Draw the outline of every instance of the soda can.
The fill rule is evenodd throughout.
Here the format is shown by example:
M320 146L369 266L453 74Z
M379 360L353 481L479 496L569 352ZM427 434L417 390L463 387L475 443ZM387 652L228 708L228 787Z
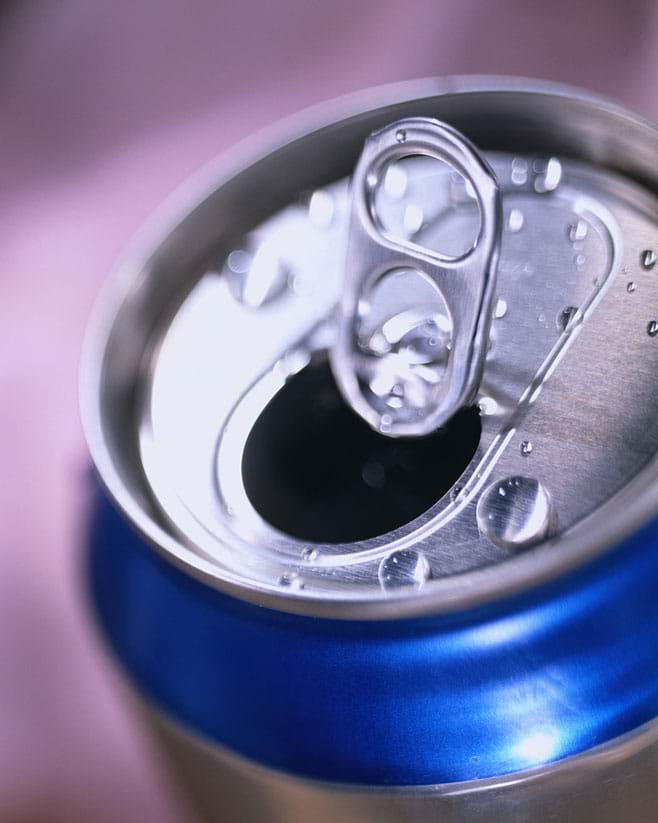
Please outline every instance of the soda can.
M521 80L456 79L395 85L319 107L247 143L197 177L148 225L110 279L91 323L82 370L83 421L101 484L90 515L88 570L95 611L110 648L139 695L145 713L202 812L212 821L345 823L543 821L652 822L658 819L658 399L658 131L636 115L578 90Z

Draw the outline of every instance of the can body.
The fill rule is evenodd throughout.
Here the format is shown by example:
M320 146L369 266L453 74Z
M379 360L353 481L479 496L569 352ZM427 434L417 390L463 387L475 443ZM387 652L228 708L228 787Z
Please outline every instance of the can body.
M658 813L658 794L652 789L658 763L658 657L656 653L658 562L658 525L653 524L600 563L540 592L468 614L421 621L361 624L288 615L246 604L206 588L152 553L104 497L99 495L91 532L90 571L96 607L112 648L151 706L153 722L198 799L216 820L233 820L239 808L246 819L317 820L551 820L556 814L570 820L651 821Z
M657 296L652 248L658 244L658 131L631 115L593 98L519 81L485 84L456 81L441 85L409 86L344 106L300 135L298 126L274 147L252 149L182 199L183 208L124 262L96 319L83 378L83 413L92 453L107 491L97 490L89 524L88 575L96 615L112 651L142 699L149 721L207 820L460 823L658 821L658 535L658 438L653 391L657 323L642 314ZM315 328L329 316L338 294L321 291L309 314L303 277L297 307L277 309L276 294L300 285L282 265L248 297L235 284L254 249L244 244L230 262L236 239L318 186L329 187L315 204L320 225L341 216L340 186L368 134L399 118L429 114L454 125L488 153L514 207L505 211L510 245L528 228L518 260L502 249L498 286L507 289L503 299L486 296L510 336L496 330L478 434L437 503L383 534L349 537L349 507L339 537L295 535L295 520L308 498L282 518L255 513L244 487L245 442L224 437L254 423L250 415L274 385L292 385ZM529 542L499 525L497 504L526 488L545 506ZM323 277L335 263L336 236L324 235L323 246L303 246L313 234L306 221L301 232L281 236ZM210 333L232 317L236 330L270 334L261 351L226 337L207 355ZM214 376L220 349L228 376L203 395L208 383L179 355L194 352ZM518 388L521 399L509 414L513 423L497 432L496 415ZM201 277L208 281L191 315L179 310ZM474 203L450 178L461 221ZM544 283L526 258L536 248L548 261ZM209 264L220 236L228 267L221 275ZM414 565L402 591L389 585L409 557ZM246 390L241 372L250 368L265 380ZM566 264L568 273L567 305L555 299ZM268 372L263 361L277 345L284 354ZM300 426L284 407L289 442ZM215 402L229 422L217 436ZM262 430L256 453L271 443L270 430ZM533 440L524 434L525 416L533 415ZM556 250L543 254L548 227ZM554 501L535 477L528 466L554 490ZM578 334L581 354L566 356ZM512 375L498 396L493 384ZM261 267L272 257L255 251ZM399 202L400 177L390 197ZM188 416L208 407L205 419ZM624 359L619 338L633 355Z

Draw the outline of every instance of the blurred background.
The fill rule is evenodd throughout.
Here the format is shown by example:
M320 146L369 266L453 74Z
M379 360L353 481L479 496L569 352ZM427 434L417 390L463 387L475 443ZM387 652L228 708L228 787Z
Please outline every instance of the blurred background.
M522 0L316 1L101 0L5 1L0 6L0 549L0 822L188 823L190 815L171 787L127 700L127 691L97 637L86 606L81 570L89 466L78 418L77 373L82 336L92 302L115 258L150 211L197 167L248 134L306 106L362 87L421 76L469 73L523 75L571 83L613 97L650 118L658 119L658 4L651 0L559 0L531 3Z

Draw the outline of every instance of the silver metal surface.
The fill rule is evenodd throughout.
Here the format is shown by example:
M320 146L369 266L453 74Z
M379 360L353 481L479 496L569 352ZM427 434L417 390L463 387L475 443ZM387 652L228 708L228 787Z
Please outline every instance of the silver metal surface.
M600 507L634 477L658 447L658 425L652 412L658 396L647 384L647 369L658 364L658 349L648 347L646 305L629 294L621 272L624 238L651 232L656 207L626 182L565 161L560 164L560 182L550 195L537 191L534 176L513 182L522 158L497 154L488 156L502 187L505 215L524 215L503 234L497 288L498 316L493 320L480 394L482 433L475 455L454 489L418 518L388 534L349 544L312 543L277 530L258 512L242 480L245 445L255 423L277 391L335 341L334 304L342 290L341 248L350 208L346 180L321 190L334 215L331 225L315 226L305 202L282 211L244 239L238 248L278 250L279 264L292 273L289 287L257 310L234 297L227 268L237 251L199 280L170 323L150 364L151 377L145 384L140 441L142 460L148 482L172 526L213 560L266 582L296 581L295 591L353 598L387 596L393 587L382 585L381 563L393 564L411 550L422 556L427 572L422 581L424 591L441 578L510 559L513 553L554 533L569 528ZM406 200L427 212L437 200L443 208L422 239L438 224L445 239L461 232L463 205L454 200L451 175L434 169L428 158L408 169ZM405 281L392 298L396 320L418 308L423 285ZM637 352L606 376L605 387L590 384L588 370L607 369L619 350L620 323L627 350ZM364 465L365 482L386 484L386 467ZM506 477L523 477L524 489L510 488L506 499L499 494ZM481 516L492 482L501 503ZM639 399L620 418L619 409L627 396ZM531 157L522 159L528 169L545 164ZM383 215L397 203L382 202ZM609 444L602 461L601 439ZM409 587L420 588L411 574ZM647 278L645 294L654 288Z
M269 770L194 737L150 709L147 718L204 821L233 823L237 820L259 823L371 823L458 823L548 823L553 820L574 823L654 823L658 816L658 793L655 789L655 775L658 771L658 723L654 722L610 743L551 765L494 779L414 788L358 788L310 781Z
M472 402L479 387L485 361L492 312L501 230L500 192L493 173L476 149L452 128L429 118L402 118L369 137L352 177L348 244L336 339L331 349L331 364L338 384L347 402L377 431L390 436L423 436L445 424L458 410ZM419 215L414 240L389 231L377 205L376 194L395 168L399 176L406 174L395 162L413 157L435 158L433 165L445 166L470 189L473 209L479 213L479 226L472 246L455 255L422 244L417 234L425 219L425 207L436 208L431 196L421 205L407 203L405 215ZM372 295L385 280L410 271L431 286L423 302L405 307L404 298L409 289L404 277L393 296L389 324L406 317L403 330L390 342L385 334L369 332L364 345L358 334L371 310ZM410 329L417 329L419 319L430 323L438 310L446 325L429 329L435 341L442 330L445 337L430 356L418 356L418 347L405 341ZM384 347L373 346L373 340L384 341Z
M646 254L657 247L658 140L654 128L610 104L558 88L508 80L484 89L474 80L410 86L338 106L325 123L303 133L298 125L269 152L259 143L183 197L174 218L159 219L120 268L100 306L88 346L82 387L85 425L95 460L114 497L155 546L188 571L233 594L277 608L340 617L398 616L459 608L523 589L571 569L640 527L658 508L648 482L655 477L658 423L654 380L658 351L650 330L658 285ZM438 117L456 127L485 152L502 187L505 223L490 346L479 401L482 412L482 442L455 490L405 527L360 543L310 545L275 530L252 508L239 473L241 449L257 414L290 377L333 343L334 327L327 319L339 296L348 207L345 182L366 135L395 119L420 116ZM476 513L478 498L490 483L516 475L540 482L552 501L551 519L561 533L526 552L497 544L479 531ZM455 210L428 228L455 239L465 213L459 192ZM409 586L383 585L389 569L406 569ZM258 259L271 262L256 275L246 261L267 244L273 247ZM423 200L422 176L410 174L411 186L404 196ZM393 223L400 182L390 184ZM434 181L449 204L455 191ZM303 204L293 205L302 190L310 194Z

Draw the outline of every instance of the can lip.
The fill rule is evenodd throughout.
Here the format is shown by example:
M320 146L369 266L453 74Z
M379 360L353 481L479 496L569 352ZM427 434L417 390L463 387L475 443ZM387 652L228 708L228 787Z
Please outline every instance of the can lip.
M343 619L394 619L460 611L514 595L568 573L614 547L658 513L658 501L646 494L647 474L655 476L657 469L649 467L615 498L607 519L591 515L560 538L560 552L551 541L508 562L434 581L431 589L411 594L389 594L385 599L347 598L344 593L319 597L265 585L207 561L163 528L134 497L125 484L107 440L101 403L104 355L117 312L154 253L185 218L211 194L263 156L333 124L407 100L467 94L516 93L574 99L656 134L652 123L599 96L562 84L509 77L459 76L442 79L411 80L350 94L295 114L245 140L205 166L174 192L143 226L113 270L96 303L84 342L80 378L81 421L91 455L106 490L143 537L168 560L198 579L237 598L282 611ZM643 495L633 492L639 487L644 489Z

